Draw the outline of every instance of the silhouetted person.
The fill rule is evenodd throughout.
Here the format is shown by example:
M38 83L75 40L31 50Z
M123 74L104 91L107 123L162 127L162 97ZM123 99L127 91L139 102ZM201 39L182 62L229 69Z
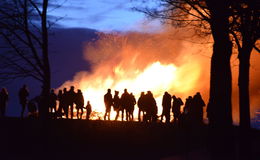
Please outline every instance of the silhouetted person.
M161 122L162 122L164 115L166 119L166 123L170 123L170 117L171 101L171 95L167 92L165 92L163 98L162 103L163 111L162 109Z
M124 108L122 104L122 101L120 97L120 106L119 106L119 114L120 114L121 111L121 121L123 121L124 120ZM119 115L118 116L119 116Z
M104 96L104 101L106 109L104 117L104 120L106 120L107 116L109 121L110 119L111 106L113 105L113 98L111 93L111 89L108 89L106 94Z
M186 98L185 104L183 109L183 113L181 113L180 118L180 122L181 126L186 126L190 124L191 120L191 116L190 112L192 105L192 100L193 100L191 96L187 97L189 98Z
M133 121L134 117L134 113L133 115L135 104L136 104L136 100L132 92L129 97L130 98L129 111L128 109L129 114L128 112L129 120Z
M24 117L24 113L26 108L27 102L28 101L27 98L29 96L29 92L26 85L22 85L24 86L19 90L19 101L22 107L21 116L22 119Z
M68 115L69 106L68 97L69 99L68 95L69 97L68 92L66 88L63 89L63 95L62 93L60 104L62 107L64 111L65 115L67 119L69 118Z
M67 98L68 102L68 106L70 110L70 118L73 119L74 113L73 114L75 100L76 94L74 90L74 86L71 86L71 87L67 94L69 94L67 96L68 100Z
M80 89L78 89L78 93L77 91L75 98L75 102L77 111L77 117L78 119L82 119L83 112L84 102L84 98L82 93Z
M116 112L116 115L115 120L117 120L119 115L120 109L120 103L119 92L117 91L115 91L115 94L113 98L113 107Z
M62 105L62 93L63 95L62 90L59 90L58 92L57 99L59 102L58 111L57 109L56 116L58 117L62 117L63 108Z
M146 95L145 96L145 101L146 111L147 109L146 114L147 112L146 117L146 121L151 122L156 122L157 120L157 114L158 110L157 107L156 102L151 91L148 91Z
M190 95L186 100L183 110L183 112L186 116L187 115L190 113L190 110L192 106L192 98Z
M7 104L9 98L8 93L6 88L2 88L0 92L0 117L5 117L6 108Z
M138 120L139 122L144 121L145 109L145 96L144 92L141 92L141 94L137 102L138 110L139 108L138 113ZM142 119L141 117L141 112L143 117Z
M57 101L56 103L57 99L57 96L54 91L54 89L51 89L50 96L50 111L51 115L57 114L56 113L56 109Z
M215 117L212 110L212 103L210 102L212 102L210 99L207 105L207 109L206 109L208 121L212 123L211 124L213 123L214 124L213 122L215 122Z
M38 106L40 102L42 97L40 96L36 96L36 97L30 100L29 99L28 105L28 109L29 115L28 113L28 118L32 119L36 119L38 118L37 107Z
M194 123L201 124L203 123L203 108L205 105L205 103L202 98L199 92L197 92L196 95L194 95L192 102L191 112L192 118L192 120Z
M130 94L128 93L127 89L124 89L124 93L122 94L121 99L122 111L123 109L122 113L123 111L122 116L122 122L124 118L124 109L126 112L126 119L128 122L129 118L129 111L131 100Z
M183 104L182 100L180 99L182 98L178 98L174 95L172 96L173 100L172 111L174 115L174 122L177 122L179 120L180 114L181 114L180 109Z
M87 104L85 108L86 108L86 120L89 120L92 110L92 105L91 107L90 101L87 101Z
M149 122L149 119L151 119L150 116L151 115L150 111L151 113L150 109L149 100L149 96L147 92L145 95L144 93L143 101L143 105L145 113L143 116L143 121L148 122Z

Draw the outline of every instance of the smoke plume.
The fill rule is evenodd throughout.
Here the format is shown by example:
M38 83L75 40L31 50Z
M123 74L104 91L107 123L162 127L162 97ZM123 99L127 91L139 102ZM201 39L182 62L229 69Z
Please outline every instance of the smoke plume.
M86 42L83 48L84 58L86 61L90 62L92 67L90 72L83 71L76 73L73 80L65 82L60 88L69 87L72 85L82 90L86 101L90 101L95 112L104 112L103 96L108 88L122 92L125 88L134 93L137 99L141 91L152 91L156 99L159 110L161 110L161 99L164 92L167 91L171 94L180 97L185 101L188 96L192 96L197 92L201 92L203 99L207 104L209 92L210 60L212 52L212 43L208 40L203 40L192 37L193 32L181 30L177 31L168 28L156 33L126 32L128 33L97 33L99 38L90 42ZM260 67L256 62L257 58L259 61L260 56L253 53L251 64L251 83L250 88L252 109L251 114L253 117L255 112L260 106L259 94L260 92L259 77ZM234 118L238 123L238 107L237 72L238 66L232 66L233 74L233 112ZM234 55L232 62L234 63L238 61Z

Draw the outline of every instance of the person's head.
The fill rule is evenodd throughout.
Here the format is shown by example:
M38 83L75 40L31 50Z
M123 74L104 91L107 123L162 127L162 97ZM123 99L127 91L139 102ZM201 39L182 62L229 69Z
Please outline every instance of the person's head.
M4 94L8 94L7 89L3 87L1 90L1 92L6 93Z
M74 91L74 88L76 87L72 86L71 85L70 90Z
M115 91L115 95L119 95L119 91Z
M61 94L62 92L62 90L59 90L58 93Z
M148 90L147 95L152 96L153 96L152 92L150 90L149 92Z
M82 93L80 89L77 90L78 93Z
M127 89L124 89L124 93L127 93Z
M90 104L90 101L87 101L87 104Z
M111 93L111 89L107 89L107 92L110 93Z
M145 93L143 92L141 92L141 96L144 96Z
M177 99L175 95L172 96L173 99Z
M65 88L63 89L64 93L67 92L67 88Z
M51 93L54 93L54 89L51 89Z

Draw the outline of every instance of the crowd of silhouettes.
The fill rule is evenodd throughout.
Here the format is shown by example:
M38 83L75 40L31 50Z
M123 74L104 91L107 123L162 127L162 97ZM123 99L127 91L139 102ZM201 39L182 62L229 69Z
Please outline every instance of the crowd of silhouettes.
M184 103L181 98L175 95L171 95L167 92L164 93L162 100L162 114L158 116L158 107L155 99L151 91L141 92L140 96L137 101L133 93L129 93L127 89L125 89L121 96L119 95L119 91L115 91L113 96L111 92L111 89L107 89L107 92L104 96L105 112L104 116L104 120L111 120L111 114L112 108L116 115L114 120L117 121L120 116L122 121L134 121L134 115L135 105L137 105L138 111L138 118L137 116L139 122L157 122L158 120L162 122L165 120L165 123L171 123L171 115L173 115L173 122L184 125L187 124L203 124L203 108L205 105L200 93L198 91L193 97L189 96ZM85 108L85 112L86 118L88 121L91 117L92 107L89 100L84 108L84 99L82 91L79 88L76 93L73 85L68 91L67 88L58 91L58 94L56 94L54 89L51 89L49 96L48 108L48 112L51 118L55 119L59 118L74 119L74 111L76 108L76 118L82 120ZM23 85L18 94L21 107L21 117L22 119L27 105L30 118L37 118L38 116L37 111L40 105L42 99L41 95L28 100L29 92L26 85ZM3 87L0 92L0 113L1 117L4 117L7 104L9 98L7 90Z
M68 119L73 119L74 117L74 109L78 110L77 111L76 114L76 118L79 119L83 119L84 109L86 109L86 119L89 120L92 110L92 108L90 102L91 101L88 101L86 107L84 107L84 99L82 91L79 88L76 93L74 90L76 89L72 85L68 91L67 88L62 89L64 90L59 90L57 96L49 96L52 97L51 101L58 101L59 103L57 111L51 107L50 109L56 113L51 116L54 118L61 118L64 116ZM50 93L54 94L56 93L52 92Z
M154 97L151 91L147 91L147 93L141 92L140 96L136 102L135 96L131 93L128 93L126 88L120 98L119 96L119 91L115 91L114 97L112 96L111 89L108 89L106 94L104 96L104 102L106 109L105 115L104 116L104 120L110 120L111 107L116 113L115 121L116 119L117 121L121 111L121 120L124 121L124 116L126 121L134 121L134 116L133 112L137 103L138 111L138 121L143 122L157 122L160 116L160 120L162 123L165 117L165 123L171 123L171 110L173 115L173 122L180 124L203 124L203 108L205 104L199 92L196 93L193 97L189 96L186 100L185 105L181 98L174 95L172 96L167 92L164 93L162 101L162 114L159 116L158 113L158 108ZM181 109L184 104L183 110Z

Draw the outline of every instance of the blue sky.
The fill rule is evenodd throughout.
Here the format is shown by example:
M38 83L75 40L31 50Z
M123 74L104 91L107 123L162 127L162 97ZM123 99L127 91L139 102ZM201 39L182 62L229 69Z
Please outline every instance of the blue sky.
M49 15L59 17L64 17L56 23L61 26L67 28L90 28L102 31L128 31L132 30L137 31L144 31L140 26L144 24L151 26L151 30L156 30L160 26L158 21L148 22L144 14L132 10L132 6L140 5L141 2L136 2L136 0L57 0L53 1L50 1L51 6L55 7L57 5L62 5L59 7L54 9L50 8ZM152 3L148 5L153 5Z

